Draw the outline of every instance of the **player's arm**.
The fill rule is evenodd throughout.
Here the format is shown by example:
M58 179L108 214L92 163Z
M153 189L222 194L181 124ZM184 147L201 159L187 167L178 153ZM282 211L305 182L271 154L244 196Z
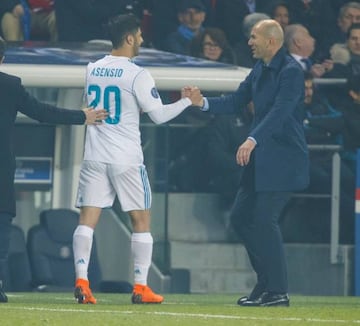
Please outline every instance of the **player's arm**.
M169 121L177 116L182 112L189 106L192 104L189 98L183 98L171 104L163 105L163 104L155 109L151 111L147 112L152 121L157 124L165 123L165 122Z
M192 104L190 98L185 97L173 103L164 105L156 88L155 83L149 72L146 70L142 70L136 78L134 84L134 91L139 104L142 110L148 114L150 118L154 123L159 124L164 123L176 117L188 107Z

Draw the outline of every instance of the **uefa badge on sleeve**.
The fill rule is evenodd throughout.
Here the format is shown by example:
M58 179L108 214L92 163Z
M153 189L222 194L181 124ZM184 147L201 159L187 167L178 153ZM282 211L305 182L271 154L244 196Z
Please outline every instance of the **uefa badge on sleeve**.
M159 94L157 89L154 87L151 89L151 95L155 98L159 98Z

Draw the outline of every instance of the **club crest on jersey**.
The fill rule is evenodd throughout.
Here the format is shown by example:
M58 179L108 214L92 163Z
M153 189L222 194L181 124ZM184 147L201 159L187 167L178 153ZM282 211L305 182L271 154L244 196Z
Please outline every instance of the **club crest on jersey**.
M159 98L159 94L157 89L154 87L151 89L151 95L155 98Z

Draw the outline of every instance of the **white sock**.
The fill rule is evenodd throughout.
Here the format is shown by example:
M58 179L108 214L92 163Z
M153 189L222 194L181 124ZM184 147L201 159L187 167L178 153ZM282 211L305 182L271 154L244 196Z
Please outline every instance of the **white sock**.
M94 230L90 227L83 225L78 225L74 232L73 237L73 248L75 269L76 279L80 278L88 280L88 269L93 240L93 236Z
M152 258L153 243L153 239L150 232L144 233L133 233L131 239L131 250L133 258L134 264L134 283L138 284L147 285L148 272L151 264Z

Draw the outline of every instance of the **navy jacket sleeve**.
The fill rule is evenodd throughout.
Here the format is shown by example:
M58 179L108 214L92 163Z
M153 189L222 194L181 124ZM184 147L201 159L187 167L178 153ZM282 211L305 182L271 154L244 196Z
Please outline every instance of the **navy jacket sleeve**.
M62 108L58 108L54 106L40 102L35 98L28 93L21 84L20 78L16 82L18 90L17 92L18 96L13 100L17 101L16 106L19 111L31 118L36 120L40 122L44 122L52 124L75 124L80 125L84 124L86 118L85 113L81 110L71 110Z

